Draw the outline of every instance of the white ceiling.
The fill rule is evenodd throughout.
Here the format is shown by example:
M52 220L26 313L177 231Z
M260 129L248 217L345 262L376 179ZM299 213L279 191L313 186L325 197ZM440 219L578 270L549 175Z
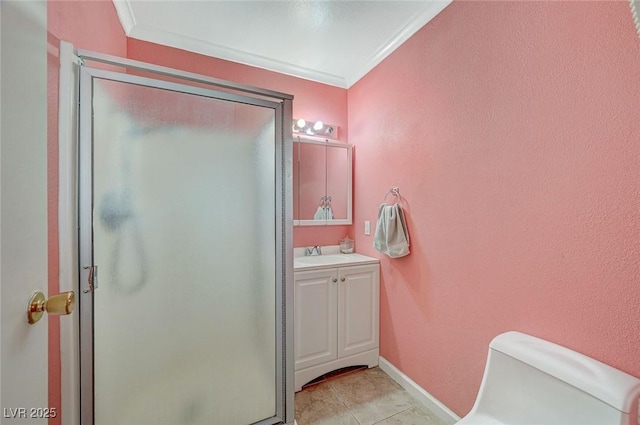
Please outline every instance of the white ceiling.
M311 1L273 0L251 1L240 0L224 1L215 0L185 1L113 0L121 23L128 37L152 42L267 69L336 86L347 88L356 82L448 5L451 0L375 1L344 0L338 1L315 0Z

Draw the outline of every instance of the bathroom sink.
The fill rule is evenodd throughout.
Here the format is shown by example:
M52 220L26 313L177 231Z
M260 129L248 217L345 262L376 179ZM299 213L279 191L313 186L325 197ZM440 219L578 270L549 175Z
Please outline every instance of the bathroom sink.
M339 266L357 264L378 263L377 259L354 253L355 254L331 254L312 256L302 256L294 258L294 269L298 270L302 269L319 268L329 266Z
M295 258L295 263L300 263L306 265L326 265L347 263L352 261L348 254L331 254L327 255L323 255L311 256L299 257Z

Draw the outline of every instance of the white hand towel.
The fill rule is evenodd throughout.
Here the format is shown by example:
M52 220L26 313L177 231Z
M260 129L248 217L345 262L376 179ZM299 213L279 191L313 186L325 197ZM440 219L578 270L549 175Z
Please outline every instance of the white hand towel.
M326 218L324 210L325 209L321 206L320 205L314 215L314 220L325 220Z
M393 205L387 205L383 203L379 209L377 224L373 244L374 248L380 252L385 254L392 258L396 258L408 255L410 253L409 248L409 237L403 211L397 203Z
M333 218L333 213L331 207L324 207L320 206L317 210L314 215L314 220L332 220Z

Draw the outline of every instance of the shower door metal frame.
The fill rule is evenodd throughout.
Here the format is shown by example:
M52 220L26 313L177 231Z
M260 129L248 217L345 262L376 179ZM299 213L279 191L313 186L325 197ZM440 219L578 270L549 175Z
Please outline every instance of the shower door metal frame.
M94 414L93 351L93 291L88 287L90 266L94 266L93 247L93 113L92 102L94 78L102 79L201 96L273 109L275 114L275 232L275 250L276 350L276 403L275 416L255 423L261 425L294 424L294 376L292 340L293 334L293 266L292 243L293 222L292 211L292 137L289 129L292 124L292 96L285 94L146 63L93 52L77 50L80 65L79 80L78 158L78 241L79 245L78 284L80 323L79 353L80 397L80 424L93 425L95 421ZM210 86L229 91L221 91L123 73L88 67L88 61L110 64Z

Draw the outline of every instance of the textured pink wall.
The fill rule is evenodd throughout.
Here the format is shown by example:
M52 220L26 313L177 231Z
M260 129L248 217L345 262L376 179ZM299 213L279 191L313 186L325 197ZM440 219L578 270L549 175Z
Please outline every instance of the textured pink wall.
M48 222L49 294L59 293L58 202L58 115L59 63L58 51L60 40L71 42L77 48L89 49L120 56L126 56L126 39L111 1L48 1L47 6L47 20L49 53L47 62L48 73ZM60 335L59 320L58 316L49 316L49 407L54 407L61 413ZM63 418L59 415L48 420L50 425L58 425L63 423Z
M346 142L347 114L347 90L245 65L210 57L134 39L127 39L127 54L129 58L135 59L229 80L240 83L261 87L295 95L293 112L294 118L317 119L339 126L340 140ZM295 227L294 232L294 246L325 245L335 245L347 234L353 237L352 226L315 226L313 227Z
M517 330L557 342L640 377L640 119L640 40L635 33L627 2L455 2L348 91L349 141L357 146L355 197L356 214L355 229L359 252L381 257L371 246L373 237L362 234L362 221L376 219L377 208L389 187L398 186L404 198L411 240L411 255L398 260L381 259L381 354L459 415L468 413L479 387L489 341L502 331Z

